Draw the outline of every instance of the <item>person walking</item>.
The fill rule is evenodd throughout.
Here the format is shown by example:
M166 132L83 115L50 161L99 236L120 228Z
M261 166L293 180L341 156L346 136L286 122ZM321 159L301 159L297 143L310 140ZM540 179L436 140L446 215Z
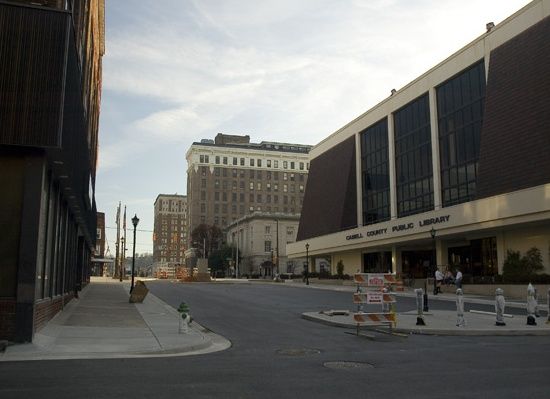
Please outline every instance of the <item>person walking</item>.
M462 287L462 280L463 276L460 270L458 269L456 269L455 284L457 289L461 289Z

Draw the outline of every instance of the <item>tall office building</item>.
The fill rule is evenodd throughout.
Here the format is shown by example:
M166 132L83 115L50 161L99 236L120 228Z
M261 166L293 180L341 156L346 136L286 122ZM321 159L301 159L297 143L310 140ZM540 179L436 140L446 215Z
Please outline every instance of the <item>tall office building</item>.
M432 276L434 268L459 268L464 275L481 280L502 274L508 250L517 251L524 255L532 248L539 249L546 274L550 271L550 100L550 0L538 0L532 2L498 25L488 24L484 34L312 148L310 176L296 243L290 244L286 251L292 256L304 256L308 243L310 256L330 258L333 269L342 260L347 273L391 270L413 277Z
M187 223L188 219L187 204L187 197L183 195L158 194L154 204L153 266L153 272L157 275L170 278L174 277L177 267L184 264L185 260L185 251L187 247L188 234Z
M3 189L0 198L0 224L2 231L0 242L0 338L16 341L31 341L35 332L57 313L89 279L91 257L95 249L96 233L95 191L99 116L101 92L102 58L104 51L104 0L39 1L20 1L0 1L0 184Z
M239 218L253 212L299 214L301 210L307 180L309 164L308 154L311 147L306 145L271 142L250 143L250 136L225 135L220 133L212 140L204 140L192 144L186 155L188 164L187 175L187 188L189 215L189 233L200 224L215 225L222 229Z

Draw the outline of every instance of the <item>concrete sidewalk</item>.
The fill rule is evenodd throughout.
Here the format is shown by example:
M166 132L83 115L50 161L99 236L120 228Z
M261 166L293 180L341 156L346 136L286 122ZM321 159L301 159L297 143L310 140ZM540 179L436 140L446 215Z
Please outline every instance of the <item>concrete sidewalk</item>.
M195 322L192 322L188 333L179 333L180 313L150 293L146 297L143 303L129 304L129 284L125 282L121 283L112 279L94 278L91 283L82 290L78 298L74 299L42 329L36 333L32 343L8 346L0 356L0 361L64 359L117 358L175 356L202 354L227 349L232 344L224 338L207 330Z
M456 311L432 310L424 314L425 326L417 326L417 311L413 310L397 314L397 325L392 331L408 334L445 335L495 336L542 335L550 335L550 325L547 321L548 306L544 304L539 304L539 308L542 312L542 316L536 319L537 325L532 327L526 324L527 314L503 318L507 326L495 326L496 316L493 314L482 314L470 312L465 312L464 317L467 325L463 327L457 327L457 316ZM353 318L353 311L357 308L352 302L351 294L357 290L355 286L332 286L323 284L306 286L302 284L288 284L288 286L304 287L308 288L346 292L350 292L350 314L346 316L340 315L330 316L324 313L312 312L306 312L301 315L305 319L339 327L356 329L357 325ZM474 295L464 295L464 303L494 306L495 298ZM429 293L429 302L436 301L443 301L456 302L456 294L448 293L433 295ZM398 303L400 297L416 298L416 294L411 289L400 292L392 292ZM517 301L506 301L506 308L526 309L526 303ZM382 329L389 331L388 326L363 326L362 330L375 329ZM364 311L373 312L378 312L381 307L373 305L366 306Z

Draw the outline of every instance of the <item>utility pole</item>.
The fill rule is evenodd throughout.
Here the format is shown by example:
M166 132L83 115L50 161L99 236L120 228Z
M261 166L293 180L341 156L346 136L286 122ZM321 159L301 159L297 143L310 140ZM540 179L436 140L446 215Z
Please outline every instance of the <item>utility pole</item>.
M122 247L122 253L121 270L121 274L124 278L126 274L125 271L125 266L126 254L125 256L127 243L126 220L126 204L124 207L123 223L124 239Z
M120 241L120 201L117 210L116 220L117 230L116 248L115 263L115 279L117 273L119 276L119 281L122 281L122 277L120 273L120 253L119 249Z
M279 221L280 220L276 219L276 246L277 244L276 251L276 272L277 274L281 273L279 271Z

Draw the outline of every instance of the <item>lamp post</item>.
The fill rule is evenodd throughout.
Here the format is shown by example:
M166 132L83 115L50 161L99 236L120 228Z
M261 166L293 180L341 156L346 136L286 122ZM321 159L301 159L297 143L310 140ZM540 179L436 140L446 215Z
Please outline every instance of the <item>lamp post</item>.
M424 313L429 311L428 299L427 288L427 283L429 274L428 274L425 281L425 288L424 292L423 309ZM432 247L435 251L435 242L436 230L432 227L430 231L430 234L432 238ZM435 293L435 289L436 283L435 278L434 277L434 291ZM433 268L434 267L430 268L429 273L433 273Z
M133 257L132 261L131 280L131 285L130 292L132 292L134 287L134 277L135 261L135 257L136 237L136 229L139 222L139 217L138 219L137 214L135 214L135 215L132 219L132 223L134 227L133 236Z
M308 276L309 268L309 243L307 243L305 244L306 250L306 258L305 267L304 274L305 272L306 285L309 285L309 280Z

